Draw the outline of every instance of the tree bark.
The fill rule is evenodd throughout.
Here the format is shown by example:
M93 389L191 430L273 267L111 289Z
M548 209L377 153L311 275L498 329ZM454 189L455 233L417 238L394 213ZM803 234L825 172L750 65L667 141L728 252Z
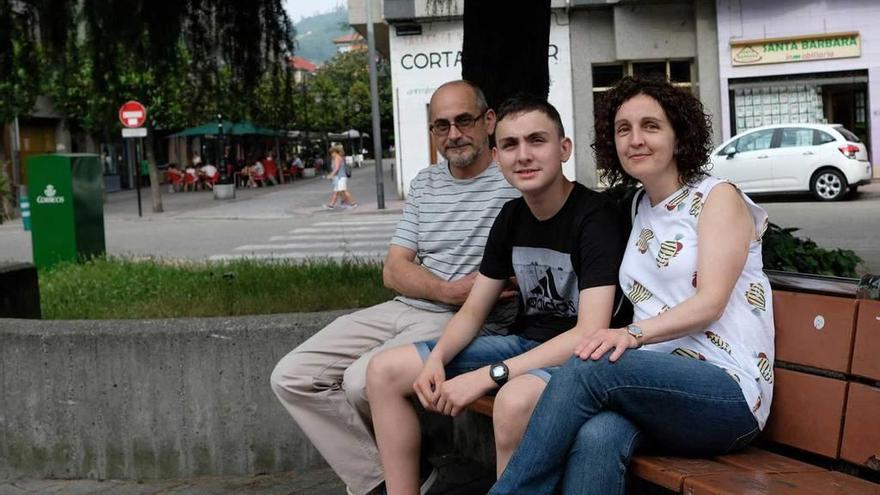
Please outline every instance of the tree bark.
M154 141L152 132L149 132L145 141L144 149L148 165L150 181L150 187L152 203L152 211L155 213L160 213L164 211L162 203L160 177L155 158L154 147Z
M528 93L547 99L550 84L548 62L550 22L550 0L464 0L464 35L462 53L462 77L478 85L483 91L491 108L496 108L506 99L518 93Z

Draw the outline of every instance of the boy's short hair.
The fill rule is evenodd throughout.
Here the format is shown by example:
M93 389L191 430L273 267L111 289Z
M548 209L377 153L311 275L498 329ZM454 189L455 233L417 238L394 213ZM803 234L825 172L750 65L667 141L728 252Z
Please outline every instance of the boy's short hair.
M497 112L497 118L496 122L499 123L507 117L518 115L529 112L537 111L542 113L550 119L555 125L560 138L565 138L565 133L561 118L556 108L545 99L538 96L526 93L520 93L505 100L500 106Z

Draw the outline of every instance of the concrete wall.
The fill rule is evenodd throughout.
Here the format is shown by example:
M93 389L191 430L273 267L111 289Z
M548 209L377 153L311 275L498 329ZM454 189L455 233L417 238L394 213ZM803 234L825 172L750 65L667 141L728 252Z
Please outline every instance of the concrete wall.
M269 376L278 359L342 312L247 317L140 321L44 321L0 319L0 479L30 477L148 479L211 475L239 475L305 469L324 463L278 402L269 386Z

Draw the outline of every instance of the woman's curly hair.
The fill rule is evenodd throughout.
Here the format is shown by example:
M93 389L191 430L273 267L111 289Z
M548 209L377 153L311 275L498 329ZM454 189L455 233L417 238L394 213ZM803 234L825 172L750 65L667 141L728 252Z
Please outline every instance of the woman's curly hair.
M677 142L675 153L680 183L687 184L704 175L708 157L712 150L712 136L710 116L705 113L702 103L687 89L675 87L662 78L637 78L626 76L614 88L606 92L596 109L595 138L592 144L600 174L609 186L621 185L626 186L635 185L637 180L628 175L623 169L616 151L614 119L622 104L633 97L642 94L648 95L660 104L672 126Z

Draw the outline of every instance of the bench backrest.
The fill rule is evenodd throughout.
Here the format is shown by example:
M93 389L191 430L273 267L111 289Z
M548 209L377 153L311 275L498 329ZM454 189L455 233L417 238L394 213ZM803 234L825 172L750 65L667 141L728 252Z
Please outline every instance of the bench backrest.
M844 460L873 469L880 469L880 423L876 418L880 405L880 358L880 302L773 290L776 334L776 359L774 395L770 418L763 434L765 439L831 458Z

